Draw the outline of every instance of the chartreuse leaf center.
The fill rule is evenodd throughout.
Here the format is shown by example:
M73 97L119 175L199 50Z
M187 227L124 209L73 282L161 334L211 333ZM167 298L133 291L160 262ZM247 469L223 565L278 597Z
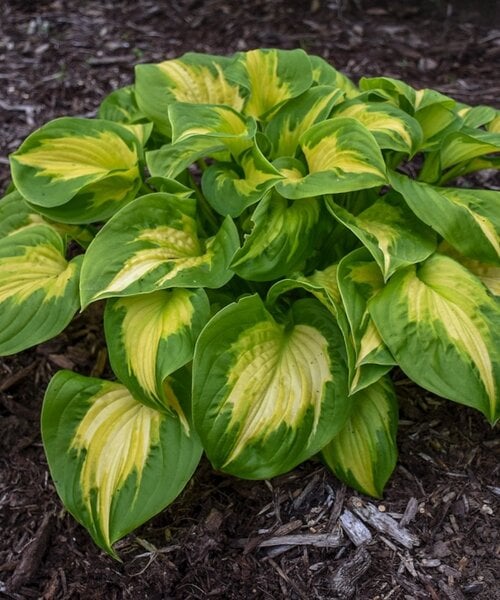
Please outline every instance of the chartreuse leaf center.
M78 283L80 271L81 257L77 257L68 263L64 255L64 243L57 231L48 225L35 224L21 229L0 241L0 355L12 354L27 346L42 342L59 333L69 322L79 307L78 296Z
M229 350L238 358L228 373L227 384L231 391L222 406L231 405L230 429L239 430L235 436L234 445L223 467L237 458L246 445L257 438L265 441L268 434L283 424L292 429L297 428L309 408L313 411L312 435L314 434L318 423L324 386L333 379L329 367L328 344L318 331L305 325L297 325L289 332L285 332L283 326L267 322L245 332ZM240 429L242 422L245 427Z
M347 415L348 405L345 363L341 334L325 309L316 300L304 300L294 304L286 325L276 321L255 295L230 305L216 315L204 329L197 343L194 360L193 415L195 424L209 458L218 468L249 478L275 475L288 469L306 456L310 456L340 428Z
M70 449L74 449L85 457L80 476L82 496L89 513L95 512L99 516L101 528L107 544L112 545L109 536L111 508L114 492L123 485L133 472L137 477L135 502L150 447L158 444L161 418L160 413L136 402L125 388L119 387L110 390L98 397L90 399L91 405L88 411L76 429ZM119 447L120 453L115 452Z
M39 290L44 290L44 301L48 301L52 297L63 295L68 281L74 273L75 264L70 265L57 249L50 245L39 245L35 247L25 247L25 252L17 256L0 259L0 303L14 296L16 302L24 302L31 295Z
M242 108L244 100L240 95L238 86L234 85L228 82L220 65L215 63L212 71L209 67L188 63L176 59L157 64L158 69L167 76L170 83L169 91L177 101L189 103L199 103L229 105L238 110Z
M409 319L415 322L433 322L437 334L443 327L448 337L454 342L461 351L467 354L477 369L493 409L495 402L495 398L498 392L488 343L490 335L488 324L480 313L474 311L474 296L477 296L477 285L468 285L469 281L464 278L461 283L465 284L457 298L457 293L450 293L453 280L448 273L440 273L438 278L432 268L424 266L418 271L418 276L409 285L408 292L417 301L409 304Z
M49 177L54 180L66 180L84 176L106 174L112 171L124 169L124 165L130 164L134 165L137 159L136 153L123 141L115 135L109 132L100 132L97 136L65 137L57 139L42 139L39 145L27 153L15 156L18 163L37 169L36 177Z
M123 321L124 343L128 360L128 367L130 371L136 373L139 384L148 392L153 395L157 395L156 386L155 360L161 338L169 337L191 322L194 309L190 302L186 302L185 296L189 293L183 290L174 290L169 299L168 312L162 311L164 300L163 295L159 292L148 295L144 298L140 297L134 302L126 298L117 301L116 309L123 307L127 308L125 317ZM140 352L136 352L138 347L144 350Z
M115 541L159 511L176 497L190 477L200 458L201 448L193 432L187 433L177 415L158 411L137 401L124 385L62 371L53 378L45 395L42 416L42 432L52 474L59 492L68 508L89 530L98 545L116 557L112 545ZM179 388L171 386L170 392L180 403Z
M499 398L500 364L499 349L500 313L498 300L490 295L480 281L469 271L452 259L436 253L420 266L407 269L396 275L369 303L369 310L382 337L401 367L416 381L437 393L481 410L492 423L499 418ZM418 362L414 358L415 354L424 345L427 351L420 354ZM440 360L435 362L432 357L439 352Z

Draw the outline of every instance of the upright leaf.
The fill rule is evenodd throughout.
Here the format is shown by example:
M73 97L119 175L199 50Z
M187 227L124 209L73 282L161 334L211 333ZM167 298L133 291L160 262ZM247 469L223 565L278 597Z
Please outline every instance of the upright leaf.
M255 226L244 241L242 248L236 252L230 266L240 277L255 281L269 281L286 275L301 268L311 256L323 237L321 218L325 216L320 203L316 198L303 199L290 202L276 194L268 197L258 205L252 217Z
M418 219L406 205L399 194L388 193L380 197L370 206L355 216L336 203L331 198L327 202L327 206L332 214L355 234L371 253L382 271L386 280L400 268L425 260L436 248L436 237L433 231Z
M386 167L380 150L372 134L362 125L352 118L339 117L317 123L302 135L300 142L308 167L308 174L303 177L298 173L278 183L276 187L277 191L286 198L295 199L319 195L340 193L383 185L386 181Z
M190 139L195 143L198 137L220 139L236 158L244 151L252 146L252 140L256 132L256 124L252 118L245 117L230 107L225 106L201 104L193 105L185 103L175 103L169 107L169 116L172 126L172 140L174 144Z
M350 393L353 394L377 381L395 365L395 361L383 341L367 309L368 301L384 287L383 274L366 249L361 248L350 253L340 261L337 271L337 279L340 294L349 325L349 339L345 342L353 345L355 359L350 367Z
M305 52L300 50L256 49L237 55L237 60L228 67L226 72L229 79L247 90L248 96L244 108L244 113L259 119L265 119L268 114L290 99L298 96L309 88L312 84L312 70L309 58Z
M416 102L417 92L410 86L402 81L393 78L385 77L362 77L359 82L359 86L362 91L372 93L373 96L377 96L382 99L391 101L396 106L410 114L412 113Z
M228 81L225 71L232 60L224 57L193 53L188 53L179 58L161 62L157 64L147 64L137 65L135 69L135 94L139 108L152 120L163 134L170 136L171 132L171 126L168 114L168 107L175 101L193 104L217 104L229 106L240 112L244 102L239 86Z
M312 69L313 82L319 86L325 85L337 88L344 93L347 98L352 98L357 96L360 92L356 85L344 74L336 69L330 64L319 56L311 55L309 57Z
M266 159L258 148L254 146L243 153L236 165L234 162L213 164L204 171L202 178L202 189L210 205L221 215L237 217L248 207L262 199L275 183L283 178L279 171Z
M113 91L104 99L99 108L98 115L99 119L104 119L121 123L134 123L141 122L146 120L145 114L138 107L135 96L134 86L130 85Z
M368 130L372 132L379 146L384 149L390 149L412 155L420 148L423 140L423 133L418 121L399 108L387 103L352 100L341 104L335 107L334 116L351 117L363 124Z
M265 132L271 143L272 147L270 156L273 159L285 156L294 156L301 137L312 125L327 118L335 104L341 101L343 97L342 91L329 86L314 86L297 97L286 102L276 113L266 127Z

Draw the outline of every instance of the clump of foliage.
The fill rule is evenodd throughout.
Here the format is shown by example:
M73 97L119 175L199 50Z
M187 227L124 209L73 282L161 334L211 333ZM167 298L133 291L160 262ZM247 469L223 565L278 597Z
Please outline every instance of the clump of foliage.
M105 299L104 329L115 382L64 371L55 374L45 394L42 416L43 441L53 479L66 508L87 528L97 544L114 556L113 543L162 509L182 491L204 451L216 469L245 479L271 478L318 454L341 480L369 495L380 496L396 462L397 401L389 373L396 365L417 384L441 396L478 409L494 424L499 416L500 347L499 274L500 191L453 187L453 180L476 170L499 167L500 112L485 106L472 108L430 89L418 90L390 78L363 78L358 87L320 58L298 50L254 50L228 58L191 53L159 64L138 65L135 84L116 91L103 101L97 118L58 118L31 134L11 157L12 188L0 204L0 354L10 355L60 334L78 310Z

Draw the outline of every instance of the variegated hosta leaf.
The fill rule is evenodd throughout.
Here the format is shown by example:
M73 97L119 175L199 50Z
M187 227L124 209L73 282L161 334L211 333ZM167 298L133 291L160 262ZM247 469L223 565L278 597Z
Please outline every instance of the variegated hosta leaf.
M486 128L488 132L495 133L500 133L500 110L496 110L494 118L488 123Z
M80 256L68 262L65 257L64 243L60 235L50 226L42 224L24 228L0 240L0 355L13 354L51 338L58 334L67 326L79 307L78 288L81 260Z
M230 159L230 153L237 157L253 145L252 139L256 132L256 125L253 119L244 117L229 107L203 104L196 105L184 103L174 103L168 108L172 124L173 143L165 145L159 149L147 153L146 158L150 173L154 176L163 176L169 178L175 178L190 165L202 158L213 157L222 158Z
M466 256L482 261L496 264L500 264L500 192L492 190L481 190L437 187L418 182L402 175L390 173L391 183L403 196L407 204L417 216L444 237L446 241Z
M416 90L401 81L389 78L377 77L375 78L361 78L360 87L365 93L368 100L380 100L389 101L416 119L420 124L423 134L423 143L422 148L429 150L439 145L445 132L449 132L460 128L463 120L455 113L454 109L456 102L447 96L433 90L427 89Z
M245 104L243 112L248 115L260 119L265 119L267 115L286 101L299 95L311 87L312 83L312 70L309 58L305 52L300 50L257 49L238 54L235 61L226 70L227 78L248 90L248 98Z
M92 240L94 236L94 232L92 228L88 226L82 226L53 222L39 214L38 209L27 203L18 191L15 189L0 200L0 239L29 227L45 224L50 226L63 236L63 239L71 239L76 241L81 247L86 248Z
M11 157L11 169L13 181L21 194L41 212L55 220L71 223L85 223L106 219L134 197L141 184L139 165L140 152L136 135L119 124L102 120L64 117L50 122L30 135Z
M202 290L189 290L180 288L172 290L108 300L104 318L105 331L111 366L119 380L126 385L136 399L158 410L178 409L170 404L169 387L164 384L166 378L190 361L193 356L195 341L210 315L210 308L206 293Z
M188 53L177 59L169 60L156 64L149 64L137 65L135 69L135 94L139 108L152 120L161 132L170 137L171 132L171 126L168 115L168 106L176 101L194 104L221 104L232 107L237 111L241 111L244 101L239 86L228 81L225 71L232 60L224 57L193 53Z
M225 284L233 275L228 266L234 253L239 246L238 234L234 223L228 218L214 237L204 240L198 238L196 215L196 203L194 199L162 193L144 195L124 208L103 227L87 250L82 268L81 289L82 306L86 305L95 300L115 296L129 296L174 287L202 287L217 288Z
M234 163L217 163L212 165L205 170L202 177L202 190L207 200L216 211L223 216L237 217L248 207L262 199L266 193L283 177L277 169L266 159L258 148L254 146L243 153L238 161L238 166Z
M423 89L416 92L414 108L414 115L416 119L421 125L424 136L424 142L421 149L427 151L438 150L444 138L451 132L459 130L463 125L463 120L458 113L456 107L456 101L451 98L431 89Z
M476 276L477 276L493 295L500 296L500 266L484 263L467 257L461 254L453 247L444 240L438 247L439 252L452 258L464 266Z
M326 216L318 199L312 198L297 200L291 202L274 193L265 199L257 206L252 218L254 226L250 234L245 238L242 248L236 252L231 263L231 268L236 274L245 279L256 281L268 281L276 279L303 267L306 260L311 256L323 237L322 228Z
M363 493L376 497L381 497L386 483L393 471L397 460L397 450L396 437L398 422L398 404L392 383L389 377L384 377L363 390L355 394L351 399L353 406L348 422L341 431L322 451L322 457L337 477L350 486Z
M319 86L327 85L338 89L344 93L347 98L352 98L357 96L360 92L356 85L346 76L332 66L319 56L311 55L309 57L312 69L313 82Z
M45 219L36 211L27 204L22 196L17 190L14 190L0 199L0 243L6 237L24 229L34 226L42 225L47 223Z
M383 341L367 309L367 302L384 287L384 282L382 272L369 253L364 247L352 252L339 262L337 272L337 281L343 305L349 324L349 339L346 344L350 342L354 349L354 361L350 368L350 393L352 394L372 384L391 369L396 363Z
M271 143L272 148L270 154L271 159L282 157L293 157L297 149L300 137L315 123L327 119L334 105L343 100L343 94L341 90L328 86L314 86L297 97L285 103L276 113L266 127L265 132Z
M134 86L130 85L113 91L104 99L99 108L98 115L99 119L104 119L121 123L137 123L146 120L146 116L138 107L135 97Z
M167 144L156 150L150 151L146 153L146 161L148 169L151 175L155 177L164 177L172 179L181 174L185 169L198 160L202 158L219 156L223 153L227 161L231 158L227 147L223 139L205 136L198 136L185 139L174 144Z
M112 544L159 512L175 499L189 480L199 461L202 449L194 430L186 431L179 418L172 414L157 411L137 401L123 385L83 376L62 370L51 381L45 395L42 413L42 436L50 470L58 492L65 506L79 522L83 524L100 547L117 559ZM178 386L173 381L170 391L180 405L187 402L180 397Z
M464 128L460 131L452 133L446 137L441 146L440 151L440 160L442 169L445 170L453 166L470 160L477 157L500 152L500 134L481 130Z
M258 296L250 296L228 306L215 315L202 332L196 345L193 369L193 419L208 457L217 469L249 479L268 478L289 470L318 451L341 429L346 420L350 405L347 397L345 360L342 336L330 313L314 300L301 300L294 304L287 324L278 323L265 308Z
M408 208L399 194L388 193L376 200L372 205L355 216L336 203L332 199L328 199L327 206L333 215L356 235L371 253L382 271L385 281L397 270L410 264L420 262L432 254L436 248L436 237L434 232L417 218Z
M402 81L387 77L371 77L373 78L362 77L359 82L360 91L369 92L374 96L384 100L388 100L406 112L412 115L415 104L417 91L410 86Z
M172 140L174 144L190 139L196 142L197 137L220 139L236 158L244 151L253 145L252 140L256 133L256 124L254 119L244 116L227 106L201 104L195 105L184 103L174 103L169 108L169 116L172 126Z
M474 158L458 165L447 171L438 181L438 185L444 185L448 182L459 176L461 177L471 173L483 170L496 170L500 171L500 154L498 153L494 155L486 155ZM419 179L425 180L424 179L419 176Z
M384 149L390 149L412 155L420 148L423 140L423 133L418 121L402 110L388 103L374 102L364 102L354 100L340 104L335 108L334 117L351 117L357 120L372 132L379 146Z
M419 385L449 399L479 409L493 424L500 417L499 389L500 375L500 300L489 295L487 290L473 274L451 258L439 254L435 254L421 265L409 267L397 273L369 303L369 310L384 341L404 372Z
M152 133L153 129L153 124L150 122L143 123L121 123L122 127L131 132L136 138L138 142L141 149L143 149Z
M491 122L496 117L496 111L494 108L487 106L477 106L473 107L465 105L461 105L461 107L458 111L459 116L463 119L464 126L468 128L478 128Z
M456 108L457 103L454 99L435 90L426 88L415 91L414 108L416 114L420 111L433 106L441 106L451 110Z
M320 195L346 192L383 185L386 181L386 168L381 152L373 135L361 124L352 118L339 117L317 123L302 135L300 143L307 162L309 174L301 178L299 172L279 182L276 187L277 191L286 198L295 199Z

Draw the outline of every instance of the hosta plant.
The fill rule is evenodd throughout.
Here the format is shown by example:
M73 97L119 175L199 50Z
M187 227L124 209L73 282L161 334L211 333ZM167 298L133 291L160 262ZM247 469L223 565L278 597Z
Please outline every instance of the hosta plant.
M31 134L11 156L12 185L0 204L0 355L11 355L59 334L78 311L104 300L104 328L113 382L62 370L53 377L45 394L42 415L43 441L55 485L67 509L87 528L97 544L112 555L115 541L161 510L179 494L192 475L204 450L216 470L248 479L271 478L318 454L340 479L364 493L379 497L396 463L397 400L389 372L397 366L418 385L442 397L476 408L494 425L499 416L500 358L500 192L471 186L470 172L500 167L500 112L485 106L469 107L430 89L418 90L391 78L364 78L356 85L322 59L302 52L270 49L239 53L230 58L192 53L157 64L138 65L135 84L115 91L102 102L97 118L58 118Z

